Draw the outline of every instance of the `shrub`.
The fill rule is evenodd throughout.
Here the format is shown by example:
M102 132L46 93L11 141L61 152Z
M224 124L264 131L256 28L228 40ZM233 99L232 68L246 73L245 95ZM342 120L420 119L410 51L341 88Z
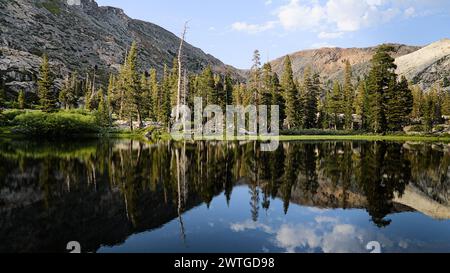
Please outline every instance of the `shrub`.
M15 130L26 135L39 136L68 136L98 133L99 129L95 122L95 117L91 115L85 115L77 113L69 112L43 113L45 112L28 112L17 116L13 121L16 126Z
M26 112L25 111L16 109L15 109L11 110L7 110L3 111L1 116L0 118L0 122L2 125L3 126L10 126L14 125L14 119L18 116Z
M50 12L55 15L56 15L60 14L61 10L60 5L58 1L59 0L47 0L46 2L42 3L42 6L48 10Z

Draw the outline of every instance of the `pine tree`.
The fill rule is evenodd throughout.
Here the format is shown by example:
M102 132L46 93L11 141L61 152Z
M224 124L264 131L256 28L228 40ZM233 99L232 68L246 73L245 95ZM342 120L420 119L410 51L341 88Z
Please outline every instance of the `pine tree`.
M124 92L125 90L124 99L125 109L129 119L130 129L133 130L133 119L136 115L140 128L143 124L142 119L142 105L141 101L142 97L140 88L139 75L137 71L137 57L138 51L136 42L133 43L127 57L125 68L124 79Z
M445 92L443 101L442 110L442 114L446 116L450 116L450 92L448 91L446 92Z
M318 83L315 83L311 75L311 71L309 68L305 70L303 83L305 107L304 109L305 111L303 126L307 129L315 128L316 127L318 108L318 92L317 87Z
M370 114L369 111L369 98L368 93L366 87L366 82L364 81L360 81L359 86L358 84L357 94L354 105L356 115L360 116L361 128L359 129L365 130L369 129L368 128L368 118Z
M152 100L151 87L148 80L147 76L145 72L143 72L141 76L140 83L140 90L142 98L141 102L142 112L142 117L143 119L151 117L150 116L151 111L152 113Z
M385 92L386 117L386 123L388 131L398 131L402 128L403 114L403 107L401 95L397 88L397 84L396 79L392 78L388 88Z
M353 120L352 113L353 115L354 95L354 89L352 83L352 68L350 63L347 59L346 63L345 72L345 79L343 89L344 96L343 100L343 104L345 117L344 125L346 130L353 130Z
M111 125L110 112L109 107L107 102L108 100L107 98L106 100L102 89L100 88L99 92L98 90L99 102L97 112L96 114L97 124L102 127L110 127Z
M395 73L397 67L394 62L396 60L390 56L389 52L393 51L393 46L383 45L378 48L371 61L372 67L369 74L368 84L368 88L371 114L370 119L370 128L376 133L385 133L387 129L387 122L386 115L389 110L387 107L386 102L389 98L389 91L392 84L396 80L397 76Z
M60 90L58 98L61 108L65 108L66 109L68 108L67 99L67 95L69 91L70 85L68 76L66 76L61 90Z
M432 96L426 96L424 105L423 118L423 123L425 128L424 128L426 132L431 132L433 128L434 122L434 104Z
M49 65L48 55L44 54L42 58L42 62L39 70L38 87L38 95L40 100L40 104L43 111L48 112L54 111L56 109L56 105L54 96L52 88L53 88L53 81Z
M229 73L227 73L224 80L224 85L225 105L222 106L226 107L227 105L231 105L233 101L233 82L231 77ZM223 109L225 109L224 107Z
M318 108L320 117L319 115L318 125L323 129L329 129L331 128L332 116L329 111L330 109L329 104L331 100L331 94L332 94L330 90L325 90L325 95L322 100L319 100L319 106Z
M419 86L415 86L412 91L413 99L413 106L412 113L411 115L413 119L419 119L424 116L425 100L425 96L423 91Z
M397 101L399 101L399 105L401 106L400 113L401 111L401 117L400 121L402 126L404 126L409 122L413 108L414 104L414 98L412 92L410 88L407 80L405 76L402 76L400 81L396 86Z
M107 90L107 94L108 100L107 102L112 112L114 109L114 107L113 106L115 101L114 100L115 94L116 92L115 87L116 89L115 82L115 78L114 74L111 73L109 77Z
M294 81L293 74L292 65L290 57L286 56L284 63L284 69L281 80L281 88L282 88L286 104L285 115L286 113L286 118L285 122L288 129L292 129L298 127L300 124L299 120L304 117L299 117L298 112L298 90Z
M178 81L178 73L179 71L178 66L178 62L177 58L174 58L173 61L172 68L170 72L169 80L170 90L170 96L171 108L175 107L177 105L177 101Z
M156 111L160 111L161 104L160 95L160 90L157 78L157 73L156 69L152 68L149 73L150 75L149 85L150 89L151 97L151 109L149 114L151 119L156 121L157 119L158 121L158 113L156 113Z
M253 64L250 71L250 79L249 88L252 93L252 97L250 102L249 104L255 105L259 105L261 86L262 85L261 80L261 65L260 54L259 50L255 50L254 53L252 61L253 61Z
M171 112L171 102L170 83L169 72L167 67L165 64L164 68L163 77L160 90L160 109L158 112L158 117L159 115L158 121L165 125L169 125Z
M267 63L263 65L262 72L262 82L260 96L260 104L263 105L271 105L273 100L274 95L272 91L273 85L273 74L272 69L270 63Z
M224 83L222 77L219 75L214 75L214 91L216 95L216 104L222 107L222 109L226 109L224 108L225 102Z
M279 106L279 117L280 121L284 121L286 118L286 114L285 105L286 105L283 94L279 79L277 74L274 73L272 77L272 84L270 89L272 100L271 105L275 105Z
M341 87L338 81L335 81L333 85L333 89L331 95L329 103L328 102L329 111L328 111L332 117L334 128L336 131L339 127L339 114L342 113L343 104L342 101L342 96Z
M443 87L449 87L450 85L450 81L448 77L444 77L443 82Z
M18 105L19 109L25 109L25 103L26 105L25 98L25 94L23 90L20 90L18 94Z
M218 97L215 88L215 83L214 76L212 70L210 66L207 66L205 70L202 73L199 79L199 85L198 87L202 98L207 105L211 105L218 104Z

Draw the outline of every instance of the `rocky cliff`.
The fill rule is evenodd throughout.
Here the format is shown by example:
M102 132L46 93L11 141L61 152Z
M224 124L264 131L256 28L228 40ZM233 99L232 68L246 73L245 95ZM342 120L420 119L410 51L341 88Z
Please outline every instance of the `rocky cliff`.
M154 24L132 19L125 14L121 9L110 7L101 7L93 0L79 0L75 1L59 0L0 0L0 75L5 86L11 93L20 89L30 91L34 90L34 83L43 52L48 53L51 60L51 65L57 77L61 78L70 71L78 71L82 76L97 67L99 79L106 79L109 72L118 70L133 40L139 43L139 58L138 62L141 70L146 70L154 66L161 75L164 64L171 66L174 58L176 57L180 39L174 34ZM184 58L186 65L190 72L198 72L210 64L216 72L224 72L228 69L237 76L238 71L190 44L186 44L184 51Z

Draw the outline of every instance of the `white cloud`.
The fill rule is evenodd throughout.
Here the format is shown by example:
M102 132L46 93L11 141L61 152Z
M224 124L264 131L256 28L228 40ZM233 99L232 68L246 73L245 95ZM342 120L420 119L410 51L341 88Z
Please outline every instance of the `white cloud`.
M409 18L417 16L423 16L442 11L439 11L439 6L443 6L448 10L449 5L443 0L374 0L328 0L324 1L312 0L289 0L288 2L280 6L273 12L278 20L260 24L249 24L245 22L237 22L232 25L234 30L243 31L250 33L256 33L272 29L278 24L286 30L305 30L318 33L319 39L334 39L342 37L345 32L352 32L389 22L397 18ZM273 0L266 0L264 5L271 5Z
M410 8L406 9L404 13L407 18L412 17L414 17L416 15L416 11L414 7L408 7Z
M312 5L314 6L301 5L299 0L291 0L289 4L280 7L277 13L278 19L281 24L284 28L289 30L302 29L306 29L313 28L319 26L321 22L326 16L325 12L323 8L317 4Z
M246 32L252 34L259 33L268 30L272 29L275 27L276 23L275 21L270 21L263 24L251 24L244 22L236 22L232 24L232 29L238 31Z
M260 229L267 233L273 233L273 232L270 226L257 222L255 222L251 220L247 220L247 221L240 223L232 223L231 226L231 230L233 230L235 232L240 232L248 230L253 230Z

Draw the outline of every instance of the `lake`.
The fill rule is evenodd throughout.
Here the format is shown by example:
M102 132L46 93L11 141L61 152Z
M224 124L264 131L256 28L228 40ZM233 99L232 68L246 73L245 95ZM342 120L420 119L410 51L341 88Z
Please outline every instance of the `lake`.
M450 252L450 145L441 143L345 141L314 141L283 142L275 152L262 152L257 142L201 142L189 143L163 142L152 144L129 140L20 141L0 140L0 252L66 252L67 242L78 241L84 252L108 253L115 252L161 253L186 252L278 253L293 252L370 252L366 247L369 242L378 242L382 252Z

